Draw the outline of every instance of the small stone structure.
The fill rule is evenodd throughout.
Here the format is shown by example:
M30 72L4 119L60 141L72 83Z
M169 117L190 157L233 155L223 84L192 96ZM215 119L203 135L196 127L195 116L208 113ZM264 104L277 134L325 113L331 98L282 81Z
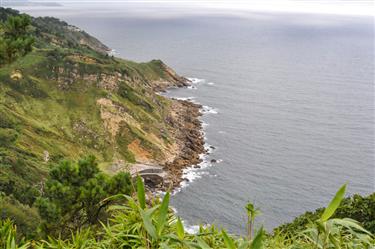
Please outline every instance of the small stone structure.
M165 178L166 178L167 174L163 169L162 167L158 165L146 164L133 164L130 169L130 173L133 177L140 176L144 179L145 185L151 188L159 188L163 186Z

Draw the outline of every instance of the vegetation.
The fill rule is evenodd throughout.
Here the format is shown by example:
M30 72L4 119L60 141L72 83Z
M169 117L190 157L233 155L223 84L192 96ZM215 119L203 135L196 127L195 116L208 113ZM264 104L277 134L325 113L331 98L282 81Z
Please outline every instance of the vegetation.
M319 248L324 249L333 248L337 249L341 248L354 249L360 248L369 249L375 247L375 240L373 235L362 227L357 221L346 218L340 219L332 217L339 206L345 194L346 185L342 186L328 206L317 220L313 221L306 226L304 230L292 237L282 233L267 235L262 228L258 229L254 238L250 239L228 234L225 230L219 230L214 226L201 226L196 234L190 234L186 232L180 218L176 217L169 208L170 193L166 193L161 201L155 199L147 202L143 182L139 176L137 182L137 195L133 197L121 195L127 202L122 205L113 205L109 207L112 217L108 223L103 223L100 229L94 231L89 229L73 230L70 237L65 239L51 237L47 240L35 241L25 241L16 237L16 227L8 220L0 222L0 248L15 248L150 248L199 248L203 249L214 248L227 248L231 249L242 248L246 249L275 248L285 249L294 248L301 248L312 249ZM249 210L250 204L245 210Z
M343 200L346 186L341 188L326 209L306 214L268 234L261 228L256 229L253 224L259 212L250 202L246 206L248 232L246 237L232 235L212 225L201 226L197 234L186 233L182 222L169 207L170 194L166 193L162 200L146 198L143 182L139 177L136 183L136 193L129 173L117 173L111 168L115 162L134 163L141 156L153 160L161 160L170 147L173 139L169 114L170 102L153 91L153 81L171 80L162 62L157 60L140 64L107 56L107 47L86 33L55 18L32 18L13 10L0 8L0 232L0 248L203 248L252 248L289 249L296 248L318 249L341 248L374 248L375 194L368 197L354 196ZM93 155L79 160L84 155Z
M113 195L120 194L130 195L132 191L131 186L131 177L129 173L122 172L110 177L99 171L97 164L94 157L91 156L81 160L80 159L76 165L69 161L62 161L56 168L52 169L43 189L43 194L37 201L36 205L39 210L40 215L44 221L42 225L44 231L49 234L64 234L66 231L79 229L84 226L88 226L96 224L106 216L105 210L107 206L114 202L109 197Z
M365 229L375 234L375 193L370 194L372 195L366 196L361 196L357 194L350 197L344 199L332 217L335 218L350 218L355 220L361 223ZM296 218L293 222L279 226L274 232L276 233L280 232L284 233L288 233L293 236L300 232L311 222L320 218L324 212L324 208L320 208L313 212L308 212Z
M63 159L75 161L86 155L94 155L97 159L99 169L109 175L115 175L117 168L127 168L127 164L135 162L140 159L153 161L162 160L173 142L172 125L168 120L170 101L155 94L152 88L154 81L162 79L169 80L168 75L163 73L163 64L159 61L141 64L107 56L107 47L86 33L55 18L35 18L19 14L16 10L0 8L0 57L0 174L1 218L12 218L18 226L19 233L30 235L29 231L36 231L35 227L43 221L36 210L36 199L49 200L43 190L50 175L51 169ZM6 49L13 43L12 53L7 54ZM63 216L67 213L63 210L59 210ZM24 220L25 214L31 218ZM100 177L105 178L102 173L98 173Z
M93 156L89 156L80 160L76 163L69 161L62 161L55 167L50 172L45 183L42 184L37 192L31 194L35 199L28 204L23 204L12 194L7 194L0 191L0 205L1 209L0 218L3 220L10 218L17 224L20 229L20 234L24 235L29 238L57 235L63 235L70 234L70 231L99 224L101 222L106 222L108 217L107 207L116 203L120 203L119 201L110 197L117 194L130 195L133 191L130 173L121 172L111 176L108 175L99 170L96 160Z
M1 36L0 41L0 65L6 63L10 63L17 59L18 57L23 56L30 52L32 50L32 46L34 42L34 38L30 35L31 19L28 15L19 15L17 16L10 16L4 24L0 28L0 32Z
M246 208L247 215L248 219L247 224L248 240L251 241L255 218L259 215L260 215L260 210L254 207L255 206L251 203L248 203L245 208Z

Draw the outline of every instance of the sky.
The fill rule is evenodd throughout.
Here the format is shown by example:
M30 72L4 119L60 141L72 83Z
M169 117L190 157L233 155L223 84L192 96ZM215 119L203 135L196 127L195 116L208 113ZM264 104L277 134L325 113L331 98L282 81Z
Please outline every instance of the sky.
M66 5L87 3L105 5L113 5L125 3L134 3L153 4L195 7L209 9L220 9L260 11L280 12L315 13L337 14L348 15L356 15L375 16L374 0L7 0L8 2L13 1L24 1L47 2L57 2Z

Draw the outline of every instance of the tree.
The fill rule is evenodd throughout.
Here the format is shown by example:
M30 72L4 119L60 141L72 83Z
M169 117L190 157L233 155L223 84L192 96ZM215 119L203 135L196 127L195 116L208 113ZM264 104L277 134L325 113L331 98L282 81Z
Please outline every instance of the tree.
M51 233L65 233L66 230L79 228L85 225L90 225L95 224L106 218L105 208L109 205L113 203L113 199L105 199L111 196L119 194L123 194L130 195L132 191L130 174L122 172L112 177L100 172L94 156L89 156L74 163L70 161L63 161L58 166L51 170L48 178L45 184L44 192L41 197L37 201L37 206L40 214L44 221L43 229Z
M35 40L30 34L31 24L31 18L27 15L22 15L10 16L7 20L2 26L0 29L1 36L0 41L0 64L9 63L13 62L15 60L20 56L24 56L32 50L32 46Z

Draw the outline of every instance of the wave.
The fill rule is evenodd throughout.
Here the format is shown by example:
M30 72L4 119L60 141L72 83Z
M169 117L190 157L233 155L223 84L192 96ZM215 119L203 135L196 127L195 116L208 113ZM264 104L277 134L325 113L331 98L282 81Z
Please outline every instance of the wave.
M193 85L189 85L191 86L187 86L187 89L193 90L197 90L197 87Z
M207 85L212 86L216 84L213 82L208 82Z
M174 195L181 191L182 189L186 187L192 182L197 179L201 178L201 177L210 174L204 170L213 165L213 164L214 163L209 160L209 155L212 153L215 148L215 147L206 143L205 143L204 147L205 149L205 153L200 154L199 156L202 161L199 164L190 166L190 167L184 169L183 172L182 177L183 181L180 183L180 187L175 189L173 193L172 194ZM218 161L220 160L216 160L216 164Z
M189 77L187 79L193 84L195 84L202 83L206 81L205 79L202 79Z
M198 165L193 165L183 170L182 178L183 180L180 184L180 186L173 191L172 195L176 194L186 187L195 180L200 178L205 175L209 174L205 169L212 166L214 162L215 163L219 163L223 161L220 159L217 160L215 159L210 160L209 156L213 151L216 148L206 142L207 138L206 135L205 130L209 124L201 120L202 125L202 129L201 133L203 137L205 142L204 146L205 152L199 155L201 161ZM210 114L218 114L218 110L212 107L206 105L202 105L200 111L203 115ZM190 101L194 103L200 104L199 102L195 101L195 97L173 97L173 99ZM188 78L193 84L198 84L206 81L205 79L193 78ZM196 86L192 86L191 90L192 89L196 89ZM215 84L212 82L207 83L210 85Z
M203 106L201 110L201 113L204 114L218 114L218 110L212 107L208 106Z
M195 97L173 97L171 98L177 100L190 101L196 103L195 99L194 101Z

